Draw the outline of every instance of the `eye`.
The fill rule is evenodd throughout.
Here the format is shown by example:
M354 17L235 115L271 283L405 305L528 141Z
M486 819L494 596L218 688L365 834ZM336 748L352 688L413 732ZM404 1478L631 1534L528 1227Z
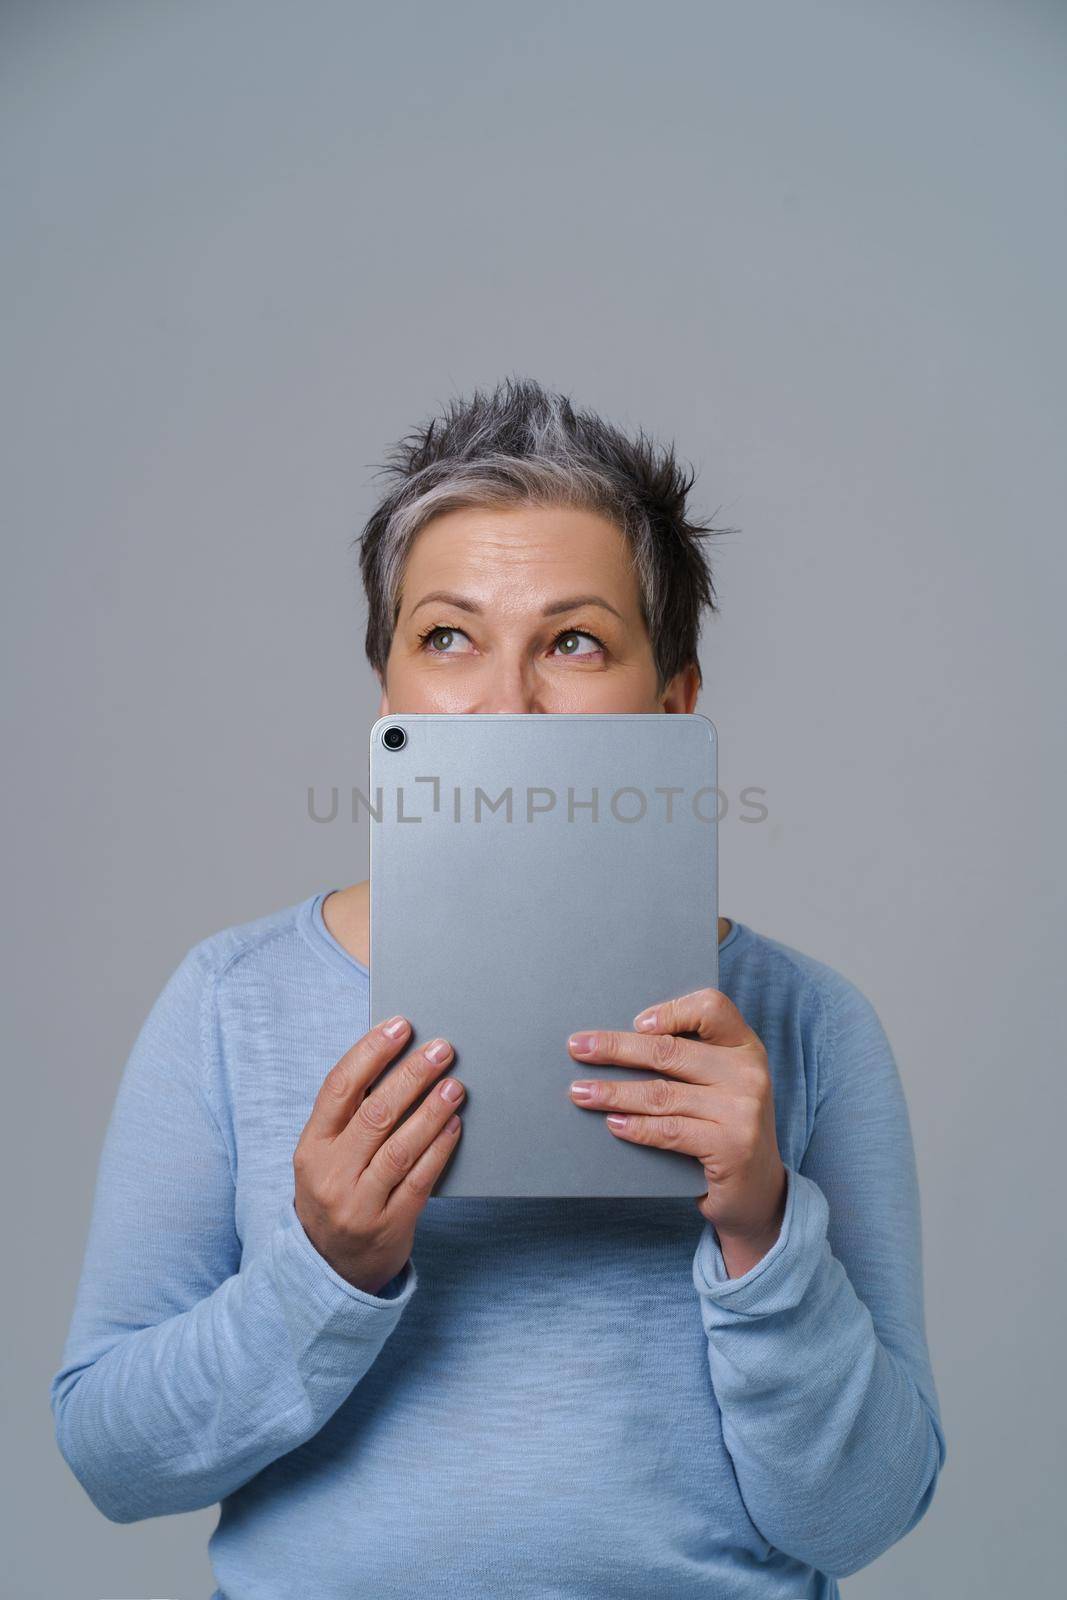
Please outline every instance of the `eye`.
M442 655L460 653L449 648L455 638L467 639L467 635L460 629L440 625L436 625L419 635L419 646L428 652Z
M595 635L585 630L570 629L560 633L553 642L553 647L559 647L566 643L567 647L560 651L564 656L582 658L595 656L604 649L602 641ZM583 639L590 642L594 648L590 650L580 650L577 646L577 642Z

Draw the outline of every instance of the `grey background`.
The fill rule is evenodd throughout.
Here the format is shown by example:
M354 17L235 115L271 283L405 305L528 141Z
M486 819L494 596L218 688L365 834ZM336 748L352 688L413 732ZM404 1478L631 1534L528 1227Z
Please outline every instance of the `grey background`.
M717 554L723 613L705 632L703 709L719 726L724 789L766 788L766 824L722 823L721 909L842 969L874 999L896 1049L911 1106L922 1183L929 1334L950 1454L933 1508L917 1530L845 1587L852 1600L1051 1593L1062 1525L1061 1016L1065 343L1064 98L1067 16L1060 4L887 0L883 3L448 4L6 3L0 10L4 568L7 1089L3 1202L8 1252L5 1592L18 1597L207 1596L210 1511L118 1527L96 1513L57 1453L46 1397L69 1319L100 1143L127 1050L161 984L194 939L366 874L363 831L308 820L307 786L358 783L378 698L365 660L351 541L376 499L372 468L390 442L455 392L527 372L620 421L671 439L699 471L695 499L730 535Z

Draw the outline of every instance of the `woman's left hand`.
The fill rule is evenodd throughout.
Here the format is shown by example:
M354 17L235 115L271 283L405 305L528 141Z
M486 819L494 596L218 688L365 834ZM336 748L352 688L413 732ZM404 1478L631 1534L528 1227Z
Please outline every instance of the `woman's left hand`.
M740 1276L764 1256L779 1236L787 1194L787 1177L777 1144L772 1084L766 1049L733 1003L721 990L706 988L655 1005L633 1019L636 1032L602 1031L572 1035L567 1044L572 1055L586 1065L601 1062L653 1070L665 1076L645 1081L581 1080L591 1091L584 1098L571 1089L575 1105L622 1115L621 1121L608 1116L608 1125L618 1137L691 1155L701 1161L709 1189L696 1199L698 1210L715 1228L730 1277ZM697 1033L697 1039L676 1037L682 1033Z

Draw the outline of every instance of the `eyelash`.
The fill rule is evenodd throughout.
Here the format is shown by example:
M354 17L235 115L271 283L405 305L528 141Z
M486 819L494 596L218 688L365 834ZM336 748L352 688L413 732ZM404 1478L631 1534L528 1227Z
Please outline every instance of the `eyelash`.
M588 629L567 628L559 631L552 640L553 650L562 638L574 634L592 639L599 649L606 651L606 646L602 640ZM465 630L451 625L442 625L438 624L429 628L418 636L420 650L425 647L427 642L431 636L440 631L455 632L461 632L465 634Z

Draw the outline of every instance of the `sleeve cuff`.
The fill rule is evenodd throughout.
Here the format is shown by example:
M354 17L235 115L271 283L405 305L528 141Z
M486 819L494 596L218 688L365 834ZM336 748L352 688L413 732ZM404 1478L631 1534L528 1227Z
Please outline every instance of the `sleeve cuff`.
M286 1275L295 1288L311 1295L325 1312L346 1314L356 1329L365 1323L377 1333L381 1321L393 1325L414 1294L418 1282L414 1262L410 1257L399 1272L376 1294L360 1289L341 1276L315 1248L306 1233L295 1209L294 1197L290 1197L282 1213L285 1229L285 1261Z
M693 1281L701 1300L706 1329L727 1326L741 1318L756 1318L791 1309L801 1301L821 1260L830 1253L827 1239L828 1203L820 1188L813 1181L786 1164L788 1191L781 1229L773 1247L743 1275L730 1279L712 1223L705 1223L693 1261Z

